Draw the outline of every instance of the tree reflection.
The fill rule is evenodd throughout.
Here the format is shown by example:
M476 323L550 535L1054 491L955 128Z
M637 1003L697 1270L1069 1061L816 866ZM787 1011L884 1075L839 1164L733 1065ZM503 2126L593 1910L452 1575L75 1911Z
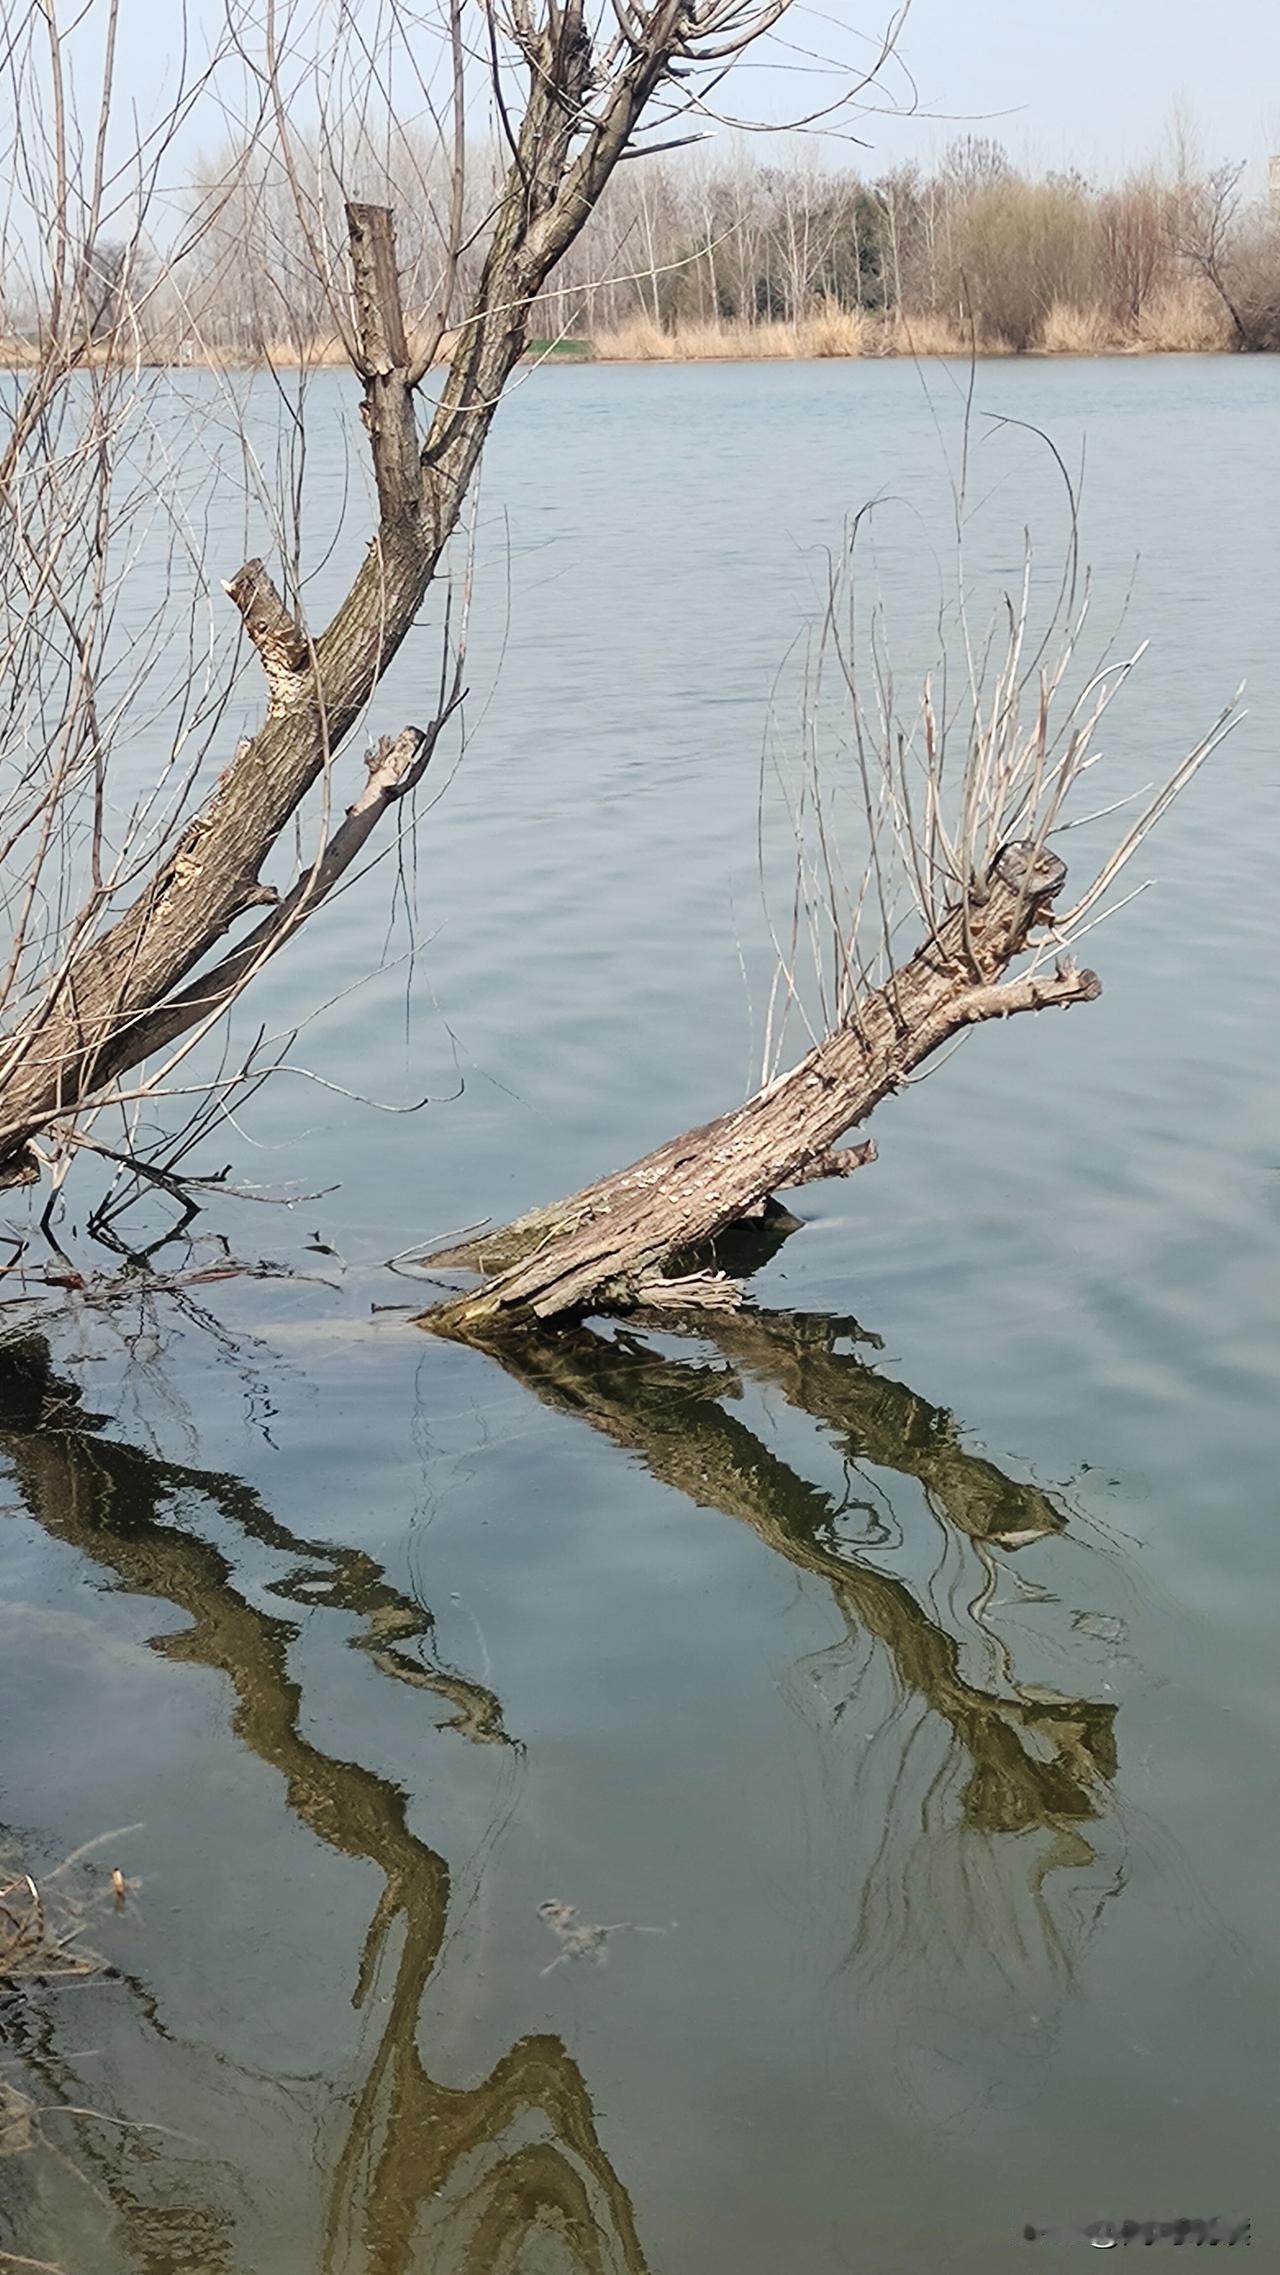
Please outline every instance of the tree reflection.
M969 1764L963 1802L968 1821L989 1834L1059 1826L1095 1817L1115 1766L1114 1705L978 1686L962 1674L960 1644L924 1607L907 1583L846 1542L838 1501L785 1463L723 1402L740 1394L744 1376L774 1387L838 1438L847 1456L919 1480L933 1508L974 1543L1014 1548L1064 1528L1065 1516L1037 1486L1019 1482L963 1446L954 1419L838 1347L858 1332L852 1323L822 1316L744 1311L711 1315L697 1332L715 1343L731 1367L668 1357L632 1335L603 1336L586 1329L495 1344L493 1356L542 1400L586 1421L695 1503L741 1519L791 1564L824 1580L846 1620L884 1646L902 1691L919 1699L950 1730Z
M52 1373L46 1344L36 1338L0 1353L0 1446L29 1512L47 1532L112 1572L126 1590L174 1605L191 1625L155 1645L168 1658L218 1671L234 1695L233 1726L242 1743L283 1777L290 1809L328 1847L375 1863L385 1884L358 1963L354 2003L370 2004L381 1960L395 1933L401 1938L393 1982L339 2155L324 2223L326 2268L404 2275L411 2266L486 2275L515 2264L528 2237L553 2230L568 2265L583 2275L646 2275L630 2200L600 2143L585 2079L559 2039L542 2033L520 2039L477 2087L450 2088L427 2075L417 2046L420 2006L441 1952L451 1902L448 1865L409 1829L401 1788L359 1764L333 1757L301 1733L302 1694L288 1667L295 1627L245 1600L220 1549L171 1520L192 1496L259 1542L304 1557L282 1589L309 1603L324 1598L365 1620L365 1640L383 1671L438 1691L456 1708L452 1724L481 1741L506 1737L496 1696L450 1670L422 1665L405 1655L406 1638L430 1630L421 1610L395 1594L374 1562L358 1552L300 1540L275 1520L251 1488L232 1476L170 1463L99 1435L99 1419L81 1412L77 1391ZM125 2162L102 2167L90 2132L82 2147L119 2218L123 2241L137 2269L217 2267L226 2243L226 2216L205 2202L163 2202L164 2182ZM47 2031L41 2067L47 2085L57 2080Z
M854 1782L863 1868L853 1881L836 1839L836 1921L857 1986L859 2029L870 2031L877 1987L894 1999L890 2059L897 2060L902 1997L913 1997L953 2078L993 2025L992 1981L1017 1987L1018 2012L1044 2004L1021 1995L1029 1903L1040 1953L1071 1966L1072 1918L1054 1891L1068 1888L1077 1922L1102 1900L1080 1885L1097 1861L1116 1765L1114 1705L1027 1683L979 1616L997 1564L1063 1532L1067 1515L1052 1497L966 1446L954 1418L866 1363L854 1321L746 1310L687 1323L702 1343L697 1357L637 1332L566 1331L497 1345L493 1358L543 1404L585 1423L692 1502L748 1524L769 1550L823 1586L843 1631L825 1659L846 1690L829 1711L833 1726L856 1699L858 1727L830 1748ZM478 2085L456 2087L428 2074L419 2047L424 2000L440 1960L452 1905L448 1865L412 1831L400 1787L304 1736L304 1699L289 1660L296 1626L247 1598L210 1530L210 1518L288 1559L277 1596L345 1613L382 1674L441 1700L451 1728L480 1743L511 1745L497 1694L439 1661L430 1617L362 1551L298 1538L240 1481L109 1440L34 1339L0 1359L0 1447L32 1516L131 1591L172 1604L190 1624L155 1648L226 1678L239 1741L282 1776L291 1812L334 1851L375 1864L384 1886L354 1965L354 2003L377 2021L325 2180L322 2263L327 2275L491 2275L553 2264L583 2275L645 2275L632 2204L601 2143L585 2078L558 2037L534 2033L513 2043ZM211 2167L169 2169L164 2157L94 2165L136 2269L232 2264L239 2218ZM754 1389L818 1424L822 1465L838 1455L846 1490L825 1488L782 1457L767 1418L746 1419ZM919 1576L922 1521L981 1578L965 1615L947 1623ZM25 2049L57 2086L51 2041Z
M1067 1516L1051 1497L966 1447L953 1417L868 1365L856 1352L868 1340L852 1320L747 1310L654 1319L662 1348L640 1334L579 1330L494 1344L491 1355L545 1403L590 1425L696 1504L742 1520L789 1565L823 1583L840 1616L843 1638L808 1671L838 1678L843 1692L829 1712L834 1724L857 1702L848 1742L829 1749L850 1789L844 1839L832 1819L840 1801L825 1789L813 1854L832 1856L832 1887L814 1899L827 1924L848 1916L840 1965L864 2053L875 2047L881 2093L898 2092L913 2117L929 2121L996 2098L1010 2073L1009 2040L1031 2032L1044 2047L1087 1935L1123 1879L1106 1854L1114 1833L1115 1706L1024 1681L983 1618L1004 1557L1063 1532ZM753 1386L814 1420L845 1466L846 1492L828 1492L785 1461L737 1411ZM950 1632L919 1583L889 1568L895 1551L919 1566L921 1513L916 1488L958 1574L948 1600L965 1605ZM672 1326L702 1343L706 1357L670 1356ZM1000 1678L984 1683L966 1668L995 1658ZM959 1586L967 1560L976 1585Z

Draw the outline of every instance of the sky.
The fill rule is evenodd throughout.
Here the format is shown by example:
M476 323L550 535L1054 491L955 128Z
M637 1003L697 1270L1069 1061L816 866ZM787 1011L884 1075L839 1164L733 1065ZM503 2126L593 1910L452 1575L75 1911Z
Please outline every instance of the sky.
M1268 152L1280 150L1280 0L1034 0L913 0L900 45L918 83L922 111L934 117L867 122L868 137L895 159L912 155L918 142L923 156L954 132L990 133L1003 141L1012 155L1105 178L1143 161L1169 142L1175 110L1182 107L1210 164L1244 160L1259 171ZM849 0L833 0L831 14L855 21ZM952 127L941 113L958 114L964 123Z
M1182 108L1208 164L1246 160L1255 189L1264 183L1266 154L1280 151L1280 0L980 0L912 0L900 46L919 93L916 116L867 116L860 130L869 148L851 155L869 176L913 157L925 164L959 133L990 134L1003 142L1013 159L1046 167L1075 167L1096 180L1112 177L1168 149L1175 113ZM119 81L146 114L177 51L180 11L173 0L123 0ZM797 0L784 28L795 47L854 53L857 34L879 34L894 0ZM776 49L739 70L722 98L744 114L793 117L815 85L798 55ZM189 0L194 24L220 16L219 0ZM901 73L891 81L900 100L908 93ZM200 141L218 140L205 125Z

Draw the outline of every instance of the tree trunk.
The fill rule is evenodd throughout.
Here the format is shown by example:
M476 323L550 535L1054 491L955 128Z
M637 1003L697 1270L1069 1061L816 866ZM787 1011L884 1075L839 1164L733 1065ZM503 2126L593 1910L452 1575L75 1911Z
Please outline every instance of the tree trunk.
M454 1337L483 1341L514 1325L597 1309L623 1309L656 1303L733 1302L734 1283L706 1272L673 1280L670 1273L778 1189L851 1171L873 1156L868 1146L836 1150L837 1142L939 1047L974 1024L1026 1010L1090 1001L1101 993L1096 975L1062 959L1053 971L1002 980L1066 880L1062 861L1034 846L1015 846L998 856L984 885L975 888L885 987L862 997L849 1023L820 1042L798 1065L726 1115L670 1140L641 1161L544 1210L430 1259L440 1268L466 1268L489 1275L487 1286L431 1310L423 1324Z

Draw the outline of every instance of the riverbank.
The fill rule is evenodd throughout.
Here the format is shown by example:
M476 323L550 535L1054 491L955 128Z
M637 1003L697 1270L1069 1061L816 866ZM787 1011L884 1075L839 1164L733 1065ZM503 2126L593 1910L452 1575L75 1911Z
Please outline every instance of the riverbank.
M664 328L651 318L639 316L611 332L596 334L589 344L593 361L717 361L853 358L1008 356L1018 354L1065 355L1115 355L1230 352L1234 344L1228 318L1195 294L1180 294L1150 303L1135 322L1121 323L1102 308L1054 305L1027 342L980 331L951 317L931 312L888 317L836 306L820 310L797 323L703 323Z
M1026 342L987 332L935 312L889 316L828 305L796 323L711 321L664 326L651 316L637 314L619 326L588 335L556 334L531 338L526 361L546 364L669 363L1038 356L1131 356L1239 352L1227 312L1197 291L1184 290L1151 299L1135 319L1124 323L1103 308L1054 304ZM304 340L270 339L255 353L207 342L155 341L131 352L145 365L162 368L299 369L347 367L348 353L338 336L321 336ZM40 352L33 341L0 340L0 364L18 370L36 366ZM113 360L110 345L102 342L85 355L84 362L101 366ZM445 362L454 342L446 338L437 361Z

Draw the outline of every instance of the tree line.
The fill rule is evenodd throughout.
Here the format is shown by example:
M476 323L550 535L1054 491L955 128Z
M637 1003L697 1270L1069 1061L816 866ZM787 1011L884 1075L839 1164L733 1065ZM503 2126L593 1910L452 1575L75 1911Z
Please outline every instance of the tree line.
M1079 173L1020 169L995 140L970 136L954 141L932 168L904 164L872 180L772 142L647 156L616 171L598 207L548 281L530 329L536 342L594 343L602 355L1078 350L1280 348L1280 216L1245 194L1241 167L1199 165L1184 151L1101 186ZM498 148L475 159L459 191L433 134L363 115L338 151L331 138L297 136L287 169L277 146L248 135L198 164L188 188L182 257L168 262L154 242L106 238L84 249L98 332L131 317L154 352L180 360L340 355L346 248L345 194L354 175L370 199L396 207L405 308L427 329L438 320L442 260L452 246L452 304L464 306L478 282L504 155ZM5 329L14 346L38 334L43 314L34 297L6 278Z

